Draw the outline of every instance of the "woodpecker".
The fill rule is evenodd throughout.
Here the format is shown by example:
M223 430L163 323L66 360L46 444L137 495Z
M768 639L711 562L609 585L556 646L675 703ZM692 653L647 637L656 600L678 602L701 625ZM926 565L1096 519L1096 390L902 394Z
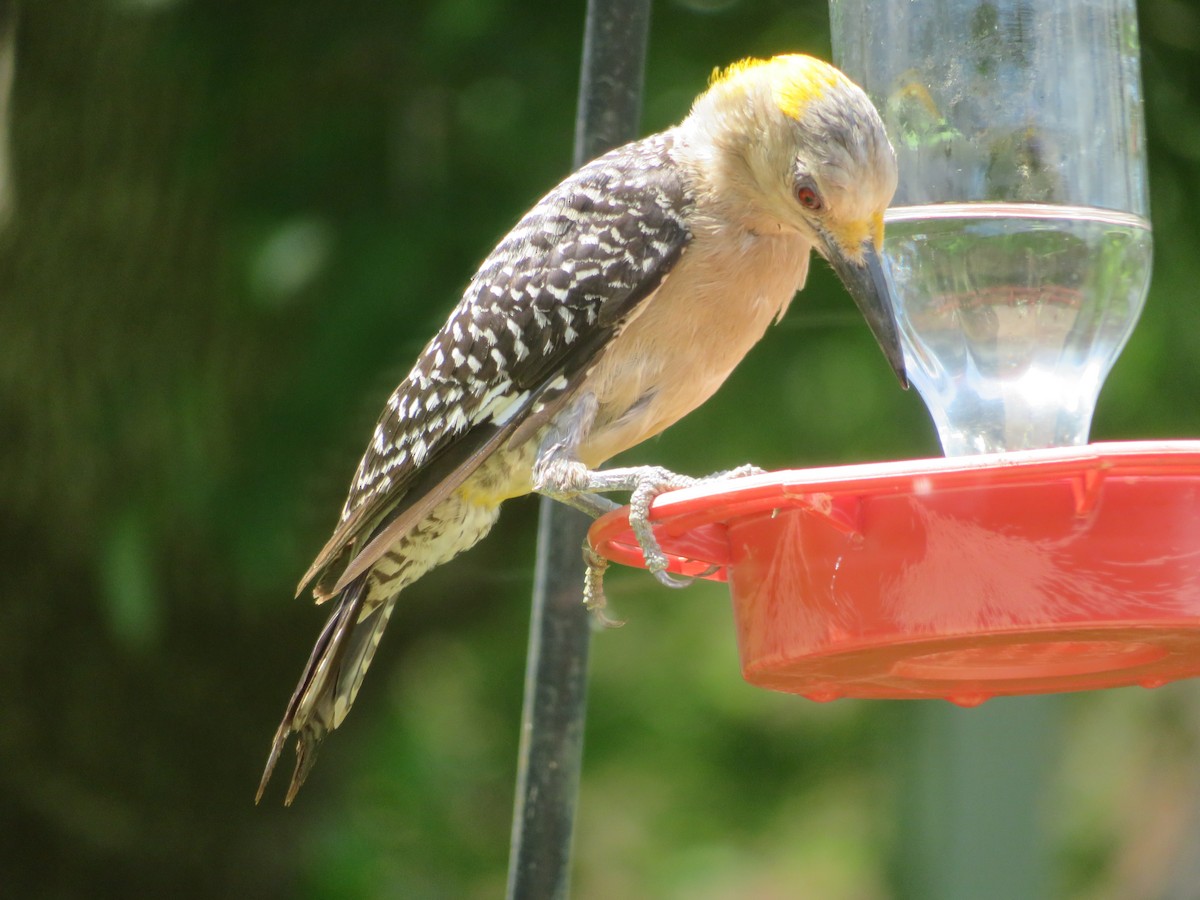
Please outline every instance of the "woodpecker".
M502 501L536 491L596 514L613 504L598 493L627 490L649 569L665 583L675 585L645 517L651 498L660 491L694 481L653 467L597 470L605 460L657 434L708 399L803 286L812 249L829 261L864 315L903 386L907 380L881 252L884 212L898 184L895 157L877 112L861 90L830 64L800 54L748 60L717 71L682 123L606 154L577 170L538 202L486 258L448 319L389 398L359 465L336 529L298 585L334 605L274 738L258 800L290 735L296 734L296 765L285 802L290 805L314 762L317 745L347 716L402 588L477 543L494 526Z

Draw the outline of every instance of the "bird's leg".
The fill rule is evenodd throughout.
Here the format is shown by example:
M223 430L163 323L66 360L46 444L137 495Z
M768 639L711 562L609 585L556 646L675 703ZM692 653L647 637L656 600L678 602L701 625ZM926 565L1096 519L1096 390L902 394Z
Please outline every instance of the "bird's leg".
M699 483L698 479L675 473L661 467L643 466L590 471L580 462L564 461L549 467L551 475L556 470L567 475L566 481L571 485L583 484L582 491L595 492L626 491L630 493L629 508L629 522L643 554L647 569L665 586L679 588L689 585L693 579L675 577L667 572L668 558L661 548L649 520L650 505L658 495L667 491L692 486Z
M591 514L605 511L617 505L595 494L613 491L627 491L631 493L629 522L644 556L646 567L660 583L675 589L689 585L693 579L675 577L667 572L668 559L659 544L649 520L649 509L655 497L666 491L694 485L700 480L652 466L590 470L581 462L564 453L561 444L552 444L534 465L534 490ZM585 603L595 612L603 611L602 574L607 562L588 547L584 550L589 569L585 583Z
M614 501L596 494L583 493L569 495L559 495L550 493L535 485L536 491L561 502L586 514L593 519L597 519L606 514L620 508L620 504Z
M553 444L534 466L535 490L597 517L619 507L615 503L592 492L630 491L629 523L642 551L646 567L661 584L673 588L687 587L695 580L691 577L677 577L668 573L669 560L661 548L649 519L650 507L657 496L668 491L724 480L763 474L764 470L756 466L746 465L700 478L678 474L661 467L643 466L590 471L582 462L563 457ZM585 556L589 566L585 600L598 610L603 608L601 559L607 567L607 562L585 544ZM720 568L715 566L700 574L705 577Z
M583 597L585 606L592 615L597 623L605 627L618 627L624 624L622 620L613 619L605 614L606 601L603 591L603 575L611 562L596 552L585 538L582 549L583 556L586 566ZM620 504L599 495L583 493L568 496L555 494L540 487L535 488L541 493L577 509L595 519L607 513L620 508Z
M582 549L586 567L583 593L584 605L592 616L595 623L606 628L620 627L625 624L623 620L610 618L605 611L607 603L603 587L603 576L610 564L609 560L595 551L585 538Z
M579 509L595 517L617 506L597 494L613 491L631 492L629 521L643 553L647 569L664 585L675 588L687 586L693 580L676 578L667 572L668 560L657 540L649 521L649 508L655 497L664 491L695 485L699 480L652 466L591 470L578 459L578 449L593 424L597 407L595 399L589 394L581 397L556 418L542 440L533 468L534 490ZM585 582L585 604L600 616L605 604L602 588L603 572L608 563L585 546L588 570Z
M650 507L656 497L667 491L765 473L763 469L749 464L700 478L678 474L661 467L643 466L590 471L583 463L564 455L561 443L543 444L543 452L534 466L535 490L583 511L596 518L619 506L615 503L592 492L630 491L629 523L642 551L646 567L661 584L673 588L688 587L695 578L673 576L668 572L669 560L661 548L649 519ZM603 610L602 576L609 562L598 555L585 543L585 558L589 564L585 585L585 602L596 612ZM701 573L702 578L715 572L719 567L713 566Z

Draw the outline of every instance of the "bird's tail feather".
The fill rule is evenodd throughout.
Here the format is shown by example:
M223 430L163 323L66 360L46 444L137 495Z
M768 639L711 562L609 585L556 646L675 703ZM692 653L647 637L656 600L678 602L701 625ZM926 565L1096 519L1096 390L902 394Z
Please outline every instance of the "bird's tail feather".
M367 592L367 578L364 574L347 586L337 599L337 604L319 636L276 734L256 797L256 803L260 801L289 736L296 733L296 764L285 800L285 805L290 805L315 761L317 748L324 737L341 723L350 708L384 630L394 602L389 601L363 615L364 598Z

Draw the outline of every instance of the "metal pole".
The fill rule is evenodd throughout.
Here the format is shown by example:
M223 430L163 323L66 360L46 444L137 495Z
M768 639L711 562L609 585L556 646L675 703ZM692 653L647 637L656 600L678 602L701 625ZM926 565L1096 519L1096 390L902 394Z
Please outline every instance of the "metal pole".
M590 621L582 602L583 566L581 547L591 520L572 508L542 499L524 697L507 895L510 900L545 900L569 896L571 844L580 773L585 719ZM576 168L609 149L634 138L638 126L649 21L649 0L588 0L573 164Z
M615 147L634 139L639 125L650 12L650 0L589 0L587 8L573 163L576 168Z
M16 33L19 8L16 0L0 0L0 234L9 225L15 215L16 199L16 181L13 172L11 140L12 102L12 92L15 75Z

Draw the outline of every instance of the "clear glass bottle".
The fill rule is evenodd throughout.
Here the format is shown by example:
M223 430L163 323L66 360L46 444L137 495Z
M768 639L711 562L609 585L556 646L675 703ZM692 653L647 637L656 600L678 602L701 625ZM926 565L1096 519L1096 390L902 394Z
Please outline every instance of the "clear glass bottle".
M881 112L899 160L900 186L886 218L885 254L893 277L909 375L933 416L946 455L1085 444L1100 387L1137 321L1149 283L1151 251L1135 0L830 0L835 62L864 87Z

